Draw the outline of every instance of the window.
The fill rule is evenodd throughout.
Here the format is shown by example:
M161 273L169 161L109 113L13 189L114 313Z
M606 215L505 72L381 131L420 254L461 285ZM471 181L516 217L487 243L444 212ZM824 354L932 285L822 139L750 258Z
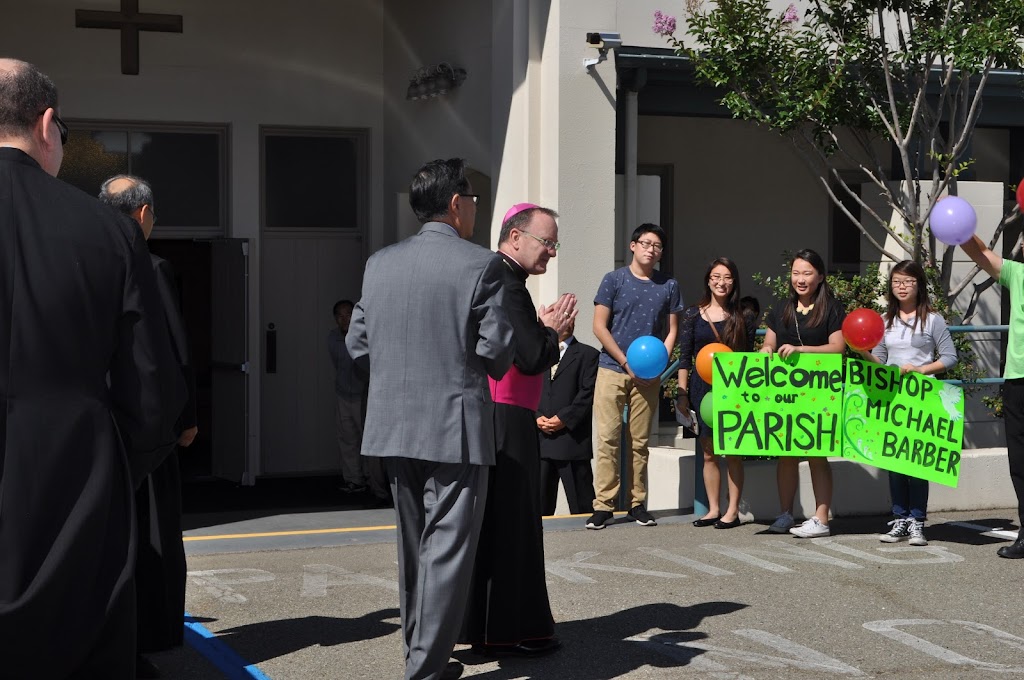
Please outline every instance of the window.
M158 125L82 122L70 122L71 131L59 177L91 195L97 195L103 182L112 175L123 173L137 175L149 182L153 189L157 225L154 237L181 236L221 236L227 231L227 152L227 127L222 126Z
M361 231L365 224L368 202L368 148L369 134L367 130L264 128L261 133L263 225L266 230L334 230Z
M827 197L830 209L829 267L832 272L854 274L860 273L861 261L861 232L859 225L861 210L860 203L837 182L833 182L831 187L836 196L839 197L847 211L859 221L852 220L831 198ZM857 196L861 195L861 185L851 182L849 188Z

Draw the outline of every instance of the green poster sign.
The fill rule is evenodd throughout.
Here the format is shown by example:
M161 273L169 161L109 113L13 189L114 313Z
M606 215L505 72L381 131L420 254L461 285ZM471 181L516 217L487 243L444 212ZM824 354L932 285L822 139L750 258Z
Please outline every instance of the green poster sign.
M963 435L964 402L962 389L916 373L901 375L898 367L851 359L847 363L844 415L844 437L843 456L867 464L953 487L957 486Z
M843 358L837 354L796 354L787 359L762 353L720 353L713 356L714 371L712 391L706 398L712 398L714 416L712 426L716 453L725 455L842 456Z

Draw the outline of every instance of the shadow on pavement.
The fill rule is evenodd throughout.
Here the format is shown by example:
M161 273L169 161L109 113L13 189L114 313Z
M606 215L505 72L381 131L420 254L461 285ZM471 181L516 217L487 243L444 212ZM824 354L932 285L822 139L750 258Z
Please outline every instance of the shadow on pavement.
M388 636L401 628L399 624L387 620L399 618L399 609L391 608L370 613L358 618L347 618L312 616L255 623L217 631L217 638L251 664L257 664L314 646L327 647Z
M693 630L707 617L724 615L744 609L749 605L735 602L707 602L690 606L662 603L638 606L601 617L556 623L556 633L563 642L563 649L552 655L534 659L501 659L497 670L471 675L485 680L510 680L520 678L572 678L576 680L608 680L619 677L645 666L672 668L688 665L690 659L705 652L694 648L673 646L673 654L652 653L651 644L658 644L662 636L667 644L707 639L707 634ZM464 649L453 654L469 668L475 665L494 662ZM633 642L628 639L652 630L657 629L663 632L652 636L651 642Z
M1009 539L992 536L987 536L975 530L949 523L942 523L933 525L926 524L925 531L928 540L941 541L960 544L981 546L988 545L1005 545ZM988 527L992 530L1004 530L1017 532L1019 528L1014 520L1001 518L966 519L966 523Z
M985 535L977 530L949 522L931 523L926 521L925 530L926 539L934 541L977 546L1004 544L1009 539ZM833 518L830 523L831 536L858 535L880 535L886 533L890 528L887 523L893 518L890 514L882 516L857 516ZM967 524L984 526L994 530L1018 531L1018 526L1014 520L1004 518L966 519ZM788 533L774 534L768 530L770 522L762 520L754 523L761 526L761 530L756 533L760 536L791 537L796 541L802 541ZM798 524L803 518L797 518Z

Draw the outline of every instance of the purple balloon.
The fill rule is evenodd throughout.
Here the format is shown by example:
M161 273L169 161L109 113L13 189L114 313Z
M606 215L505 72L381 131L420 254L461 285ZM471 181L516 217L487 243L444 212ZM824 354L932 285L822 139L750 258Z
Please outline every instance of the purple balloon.
M944 244L951 245L960 245L971 239L975 232L977 219L974 209L966 200L956 196L946 196L938 201L933 208L930 218L930 228L935 237Z

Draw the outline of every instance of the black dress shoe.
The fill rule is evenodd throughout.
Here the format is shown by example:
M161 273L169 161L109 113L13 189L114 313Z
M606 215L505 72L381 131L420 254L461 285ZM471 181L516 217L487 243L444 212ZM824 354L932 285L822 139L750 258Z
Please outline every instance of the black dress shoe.
M1014 543L1008 546L1003 546L997 550L997 555L1004 558L1013 559L1019 559L1024 558L1024 538L1018 538Z
M143 655L138 654L136 660L136 676L137 680L151 680L160 678L161 674L159 669L153 662Z
M732 521L726 522L722 520L715 522L714 527L717 529L728 529L735 528L741 525L742 523L741 519L737 515L737 518Z
M529 658L543 656L554 652L560 649L562 645L557 636L549 639L537 640L530 640L512 645L484 644L473 644L472 652L479 655L493 658L508 657L525 657Z
M694 527L703 527L712 526L719 522L721 518L719 517L714 517L710 518L704 518L696 520L692 523Z
M457 680L463 674L464 668L463 664L458 661L450 661L440 675L441 680Z

